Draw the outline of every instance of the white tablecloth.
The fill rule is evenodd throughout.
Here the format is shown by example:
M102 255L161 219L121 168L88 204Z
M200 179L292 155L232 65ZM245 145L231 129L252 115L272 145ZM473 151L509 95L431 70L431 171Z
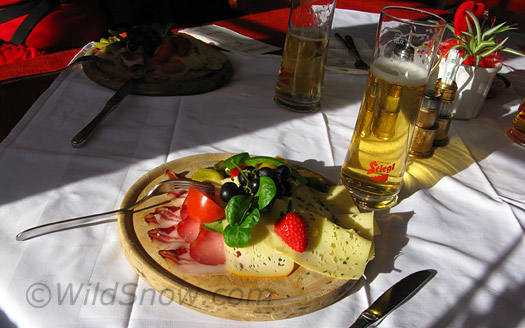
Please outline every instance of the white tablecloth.
M272 101L280 57L273 55L251 56L229 53L235 72L231 82L219 90L200 95L179 97L127 96L84 147L76 149L70 146L71 137L98 113L113 92L90 81L79 67L63 73L37 101L15 129L0 145L0 255L0 326L49 327L346 327L376 298L398 280L415 271L430 268L439 272L418 294L384 320L380 327L525 327L525 263L524 225L525 221L525 149L511 142L506 134L524 91L523 74L504 69L512 85L486 101L481 116L467 121L452 121L449 146L437 149L432 159L411 161L398 206L376 215L382 234L376 238L376 257L367 267L366 276L349 296L322 310L296 318L271 322L241 322L217 318L196 312L160 296L134 272L121 251L115 222L61 232L24 242L15 242L15 234L29 227L57 220L116 209L129 187L146 172L168 161L193 154L223 152L244 152L289 158L336 181L353 131L367 76L326 72L321 111L307 115L287 112ZM373 31L379 15L337 10L333 29L347 29L359 37L359 32ZM511 59L510 66L525 69L524 59Z

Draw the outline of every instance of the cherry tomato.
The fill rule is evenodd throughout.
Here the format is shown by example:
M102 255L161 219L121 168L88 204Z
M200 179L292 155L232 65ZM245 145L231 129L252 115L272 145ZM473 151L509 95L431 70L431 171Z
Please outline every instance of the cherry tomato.
M203 223L207 223L216 221L224 217L225 213L223 209L211 198L206 194L190 186L185 202L189 218L195 221Z

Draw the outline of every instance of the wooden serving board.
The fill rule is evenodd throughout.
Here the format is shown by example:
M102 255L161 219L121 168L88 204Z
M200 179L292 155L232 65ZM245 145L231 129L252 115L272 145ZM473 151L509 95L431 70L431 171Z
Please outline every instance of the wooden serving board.
M135 211L119 215L118 227L121 246L130 264L147 283L161 294L182 305L200 312L219 317L237 320L264 321L288 318L307 314L325 307L335 302L348 293L358 280L335 279L313 272L297 265L291 275L281 278L251 278L232 275L186 275L176 274L170 267L171 263L144 247L142 243L149 242L135 219L142 217L140 208ZM161 176L169 169L178 173L187 172L189 177L199 166L204 167L212 166L218 161L227 158L234 154L204 154L182 158L162 165L152 170L139 179L126 194L121 207L131 205L155 184L166 178Z
M194 78L182 79L166 79L154 78L146 76L141 84L132 92L133 94L151 96L173 96L198 94L208 92L219 88L229 82L233 74L233 68L229 60L225 62L222 68L216 71L210 71L203 75ZM133 76L131 75L112 73L112 69L105 69L103 65L110 65L106 63L92 62L84 62L82 65L84 71L87 76L96 83L113 90L117 90L128 80Z

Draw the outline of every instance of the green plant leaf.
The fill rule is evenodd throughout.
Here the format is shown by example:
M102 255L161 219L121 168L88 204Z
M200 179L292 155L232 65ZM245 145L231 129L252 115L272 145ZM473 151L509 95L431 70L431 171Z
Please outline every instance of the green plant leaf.
M524 57L525 55L525 54L522 53L510 48L504 48L500 50L502 51L516 55Z
M260 213L259 209L255 208L241 223L239 226L242 228L251 228L255 226L256 226L260 219L261 214Z
M260 179L259 188L255 196L257 197L258 207L260 209L264 209L272 200L275 197L277 190L276 186L274 182L271 178L262 176Z
M481 41L481 35L482 31L477 18L473 13L467 10L466 9L466 14L470 16L472 19L474 23L476 31L476 39L479 41L477 42ZM467 22L468 24L468 20L467 18ZM469 31L470 33L470 28Z
M476 54L477 54L481 51L487 48L491 48L497 45L495 42L488 41L484 41L480 43L479 43L475 49L473 49L473 53Z
M503 44L501 44L496 47L490 49L480 54L481 57L486 57L493 53L497 51L502 50Z
M236 195L231 198L226 206L225 211L225 216L227 220L230 225L236 225L240 224L245 216L251 205L252 197L246 197L243 195Z
M223 227L223 219L208 223L203 223L202 226L206 229L213 232L219 233L223 233L224 228Z
M246 247L250 243L252 236L251 229L247 228L243 228L237 225L229 225L225 227L223 233L223 237L226 244L230 247L240 247L238 248Z
M466 31L462 33L464 34L462 35L465 35L469 37L470 38L475 38L475 36L473 34Z
M506 23L502 23L498 25L487 30L483 33L483 38L490 37L488 36L493 36L499 34L504 31L500 31L504 25Z
M237 166L243 165L245 160L250 158L249 154L245 152L246 153L240 153L233 156L229 158L224 161L224 165L230 170L236 167Z

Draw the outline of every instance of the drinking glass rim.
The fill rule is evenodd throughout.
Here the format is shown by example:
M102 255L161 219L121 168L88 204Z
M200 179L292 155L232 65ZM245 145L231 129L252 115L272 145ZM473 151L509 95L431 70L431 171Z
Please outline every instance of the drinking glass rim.
M438 15L427 11L415 8L406 7L402 6L386 6L381 9L381 14L389 17L395 20L405 23L423 27L444 27L446 24L446 20ZM405 18L400 18L387 13L386 10L390 9L401 9L420 13L424 14L429 15L438 19L438 22L428 22L412 20ZM440 21L443 23L439 24L439 22Z

